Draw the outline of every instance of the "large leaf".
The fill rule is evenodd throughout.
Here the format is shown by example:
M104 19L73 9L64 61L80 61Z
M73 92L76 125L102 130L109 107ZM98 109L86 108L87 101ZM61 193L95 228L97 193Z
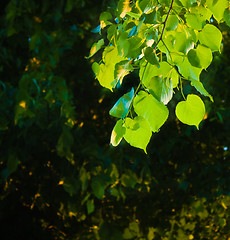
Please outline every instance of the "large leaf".
M182 101L177 104L175 112L177 117L181 122L186 124L189 125L194 125L198 128L200 122L201 122L205 115L205 106L203 102L199 96L193 94L189 94L187 97L186 101Z
M131 146L139 148L144 150L145 154L146 152L146 148L150 140L152 134L151 129L148 122L145 118L138 116L133 119L129 118L127 118L125 119L124 128L125 126L126 130L124 137L125 139Z
M202 31L198 33L198 38L201 44L202 44L208 47L213 51L219 51L222 39L222 35L219 29L213 25L207 23Z
M195 49L191 49L188 53L187 57L192 66L205 69L211 64L213 58L212 54L211 49L206 47L199 44L197 48Z
M227 8L229 4L227 0L207 0L207 3L206 1L208 8L212 11L215 18L219 23L220 21L224 16L224 12L226 8Z
M119 120L118 120L112 131L110 142L113 146L118 146L121 141L124 135L126 130L124 126L123 128L123 120L121 119Z
M132 88L130 92L125 94L120 98L119 99L112 108L109 113L110 113L110 115L115 117L122 118L126 117L127 114L129 110L129 108L132 102L134 95L134 89Z
M159 129L164 123L168 117L169 112L167 108L164 104L160 102L154 97L150 94L147 93L143 91L140 91L134 99L134 109L135 111L138 115L143 117L148 121L152 131L156 133Z

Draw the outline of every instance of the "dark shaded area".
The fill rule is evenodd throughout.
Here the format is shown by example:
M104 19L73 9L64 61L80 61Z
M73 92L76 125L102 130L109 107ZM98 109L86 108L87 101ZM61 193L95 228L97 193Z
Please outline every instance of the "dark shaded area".
M215 103L206 102L208 117L202 124L200 131L182 124L176 120L173 109L178 97L172 104L170 119L161 131L153 136L148 148L148 156L123 142L116 149L109 145L111 131L115 121L107 113L124 89L112 93L100 87L93 75L91 68L91 59L86 60L91 45L100 36L91 34L90 30L98 25L99 14L110 6L115 6L115 1L86 1L82 0L42 1L13 0L1 2L0 31L0 164L0 223L2 240L21 239L81 239L117 239L192 239L225 239L229 236L230 178L230 101L230 61L230 43L229 28L224 25L220 25L224 38L222 55L216 55L212 64L202 78L205 86L214 97ZM135 75L124 79L124 88L128 88L131 81L135 81Z

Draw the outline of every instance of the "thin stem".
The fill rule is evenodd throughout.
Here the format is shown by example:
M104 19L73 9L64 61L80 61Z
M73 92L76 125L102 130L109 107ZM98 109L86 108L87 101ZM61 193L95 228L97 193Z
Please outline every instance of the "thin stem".
M182 80L181 77L179 78L180 80L179 79L180 83L181 93L185 101L186 99L183 92Z
M157 46L162 39L163 35L166 25L167 20L172 9L173 4L174 0L172 0L171 3L170 7L164 22L163 23L163 27L160 37L155 46L154 48L155 50Z

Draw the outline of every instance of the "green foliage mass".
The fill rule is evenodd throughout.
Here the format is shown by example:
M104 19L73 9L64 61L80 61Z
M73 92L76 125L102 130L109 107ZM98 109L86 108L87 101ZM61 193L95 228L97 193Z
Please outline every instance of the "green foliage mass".
M221 50L222 35L219 29L212 23L214 19L219 23L225 21L225 11L229 11L228 0L216 1L204 1L200 2L192 1L164 1L166 0L159 1L139 0L135 1L123 0L119 0L117 11L114 11L114 18L111 14L103 12L100 17L100 21L103 17L107 24L101 23L101 28L109 26L105 31L107 43L104 48L103 52L102 63L99 64L94 62L93 68L97 79L102 86L112 90L121 85L124 75L118 78L114 66L126 60L131 67L122 69L127 75L134 70L139 70L139 85L137 85L133 99L127 104L119 99L110 112L112 116L123 119L123 127L127 128L126 120L138 116L144 117L147 121L139 128L147 129L150 127L153 132L157 133L168 117L168 110L167 105L172 98L175 91L174 89L180 89L184 99L183 88L184 81L190 81L191 85L202 95L207 96L213 101L212 97L206 90L200 80L200 75L211 63L213 58L212 53ZM185 124L198 126L205 115L205 107L201 99L199 105L196 97L191 95L185 101L178 103L175 113L178 119ZM137 144L135 139L129 139L130 145L141 148L146 152L146 138L140 138L139 141L144 141ZM98 51L104 44L102 39L93 46L90 52ZM135 133L131 138L136 138ZM139 96L145 94L145 98ZM113 113L119 110L119 114ZM186 108L181 106L191 106Z
M230 215L230 136L230 92L229 85L230 61L229 13L224 1L207 1L198 5L195 1L176 1L167 17L172 2L149 0L135 1L123 1L63 0L57 1L12 0L0 2L0 113L0 240L28 239L39 240L43 239L78 240L94 239L98 240L127 239L145 240L172 239L228 239ZM205 26L211 25L223 34L221 49L211 54L218 44L212 38L207 42ZM181 108L188 109L188 113L196 111L195 125L199 125L200 131L188 125L190 120ZM91 64L96 75L111 91L101 87L91 71ZM108 113L112 105L119 99L110 113L119 118L113 129L114 119ZM178 107L180 119L187 124L180 123L173 114ZM199 122L204 113L204 106L201 102L201 93L205 105L205 121ZM195 40L203 30L202 44ZM189 34L179 27L185 22ZM175 92L182 89L186 98ZM90 32L99 24L96 29L101 35ZM162 38L157 45L146 45L148 41L156 44ZM190 37L185 43L178 40ZM216 101L211 102L210 92ZM171 43L172 38L174 45L164 46ZM153 23L156 27L147 27ZM188 28L194 29L195 35ZM213 22L207 22L212 17ZM154 134L160 128L160 133Z

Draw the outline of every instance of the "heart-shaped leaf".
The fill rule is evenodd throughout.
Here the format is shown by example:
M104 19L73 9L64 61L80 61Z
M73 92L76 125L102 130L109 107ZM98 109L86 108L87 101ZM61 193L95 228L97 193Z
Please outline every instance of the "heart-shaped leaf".
M126 130L124 137L125 139L131 146L139 148L144 150L145 154L146 152L146 148L150 140L152 134L151 129L148 122L145 118L138 116L133 119L129 118L125 118L125 122L123 126L127 129Z
M119 144L121 141L124 135L126 130L124 126L123 128L123 120L121 119L119 120L118 120L112 131L110 143L114 146L120 145Z
M197 128L197 130L200 122L201 122L205 115L205 106L203 102L199 96L193 94L189 94L187 97L186 101L182 101L177 104L175 112L178 119L183 123L189 125L195 125Z

